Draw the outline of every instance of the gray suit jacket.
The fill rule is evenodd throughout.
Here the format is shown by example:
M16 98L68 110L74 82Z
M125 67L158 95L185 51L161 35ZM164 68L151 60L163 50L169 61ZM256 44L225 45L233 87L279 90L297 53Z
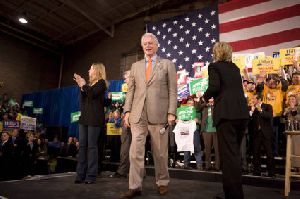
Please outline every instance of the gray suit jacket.
M132 65L130 74L129 78L128 89L124 108L124 112L130 112L129 123L138 123L145 105L147 108L147 112L148 122L154 124L163 124L167 122L167 114L170 113L175 115L177 106L177 91L176 70L175 66L170 60L164 59L157 57L156 64L154 69L148 82L146 82L145 73L145 59L141 60L137 62Z

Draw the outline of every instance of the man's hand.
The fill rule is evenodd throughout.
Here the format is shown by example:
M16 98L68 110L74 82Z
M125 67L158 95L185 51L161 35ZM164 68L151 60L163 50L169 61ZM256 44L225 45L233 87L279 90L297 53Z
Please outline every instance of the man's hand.
M130 113L131 112L126 112L124 118L124 126L128 128L130 127L129 119Z
M196 94L197 99L198 98L201 98L203 95L201 91L198 91Z
M208 100L208 101L210 105L213 105L214 103L214 98L213 97Z
M168 113L168 124L170 125L174 124L175 119L175 115Z

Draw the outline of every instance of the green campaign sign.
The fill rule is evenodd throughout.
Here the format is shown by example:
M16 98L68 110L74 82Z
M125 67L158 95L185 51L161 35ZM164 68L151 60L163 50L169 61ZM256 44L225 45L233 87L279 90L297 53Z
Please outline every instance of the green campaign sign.
M111 92L112 96L112 101L115 102L123 103L125 100L125 96L127 95L123 92Z
M71 123L77 122L78 121L81 114L81 112L79 111L77 112L75 112L71 113Z
M201 91L203 93L207 90L208 86L208 78L198 78L200 79L196 79L190 82L189 85L190 95L195 94L199 91Z
M187 121L192 120L196 118L196 109L192 106L182 106L178 108L177 108L176 112L178 120L183 120Z
M33 108L33 113L36 114L43 114L43 108Z
M33 101L24 101L23 106L24 107L32 107L33 105Z

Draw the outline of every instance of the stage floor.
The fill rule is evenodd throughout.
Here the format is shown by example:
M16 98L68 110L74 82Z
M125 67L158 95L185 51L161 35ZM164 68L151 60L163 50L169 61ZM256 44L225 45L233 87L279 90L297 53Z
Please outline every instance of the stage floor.
M0 182L0 196L11 199L65 199L69 198L76 199L83 198L111 199L119 198L120 191L126 191L128 187L128 179L113 179L105 176L109 175L106 173L101 177L97 177L97 183L92 185L80 184L73 184L75 173L61 173L63 174L58 174L43 176L36 176L29 180L12 181L4 182ZM172 199L212 199L217 194L222 192L222 184L218 182L208 182L197 180L185 180L172 178L169 187L169 194L163 197L158 195L153 176L147 176L144 181L142 196L136 198L151 199L157 198ZM244 185L245 199L259 199L257 198L272 199L283 198L283 189L259 187ZM300 199L300 191L296 191L292 190L289 197L291 199Z

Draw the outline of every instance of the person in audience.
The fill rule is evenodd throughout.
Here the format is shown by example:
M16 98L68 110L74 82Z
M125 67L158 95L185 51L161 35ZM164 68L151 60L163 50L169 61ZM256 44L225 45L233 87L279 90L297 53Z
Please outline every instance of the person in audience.
M253 149L252 150L253 142L253 132L251 127L254 126L250 123L253 122L250 120L248 124L248 128L246 128L245 134L242 140L241 147L241 151L242 165L243 173L248 173L249 169L248 171L247 165L248 167L247 159L247 155L252 155ZM245 92L245 96L247 99L248 107L254 106L253 105L252 100L254 95L256 94L256 82L249 79L247 87L247 91ZM248 149L247 146L247 142L248 144Z
M15 151L18 155L19 153L19 164L23 166L19 167L20 172L20 176L22 177L26 176L26 169L24 165L26 165L26 160L25 153L27 146L27 142L28 142L27 138L27 134L23 129L19 129L19 136L18 143L15 144L17 144L14 148Z
M248 80L247 79L243 79L243 88L244 92L247 91Z
M30 131L27 135L27 144L26 148L24 152L25 160L25 174L29 177L35 174L36 164L37 159L38 147L36 140L35 142L34 134L31 132Z
M113 119L113 112L111 111L109 111L106 119L106 123L107 123Z
M242 173L244 174L248 173L247 153L247 149L248 135L250 138L250 135L252 136L251 132L250 134L249 132L249 126L251 122L249 122L248 127L248 128L245 129L245 131L244 135L242 139L240 151L241 155L241 159ZM246 90L244 90L245 96L247 100L248 104L248 106L251 106L253 96L255 95L256 91L256 86L253 80L248 79ZM252 137L251 137L251 141L252 141Z
M58 137L58 135L55 135L53 139L53 140L48 143L48 152L49 156L56 158L56 157L60 155L61 151L61 143Z
M273 110L272 106L270 104L266 104L262 102L262 95L258 94L255 94L252 99L253 105L250 110L250 114L252 122L254 135L253 140L253 146L254 151L253 158L253 164L254 168L253 175L257 176L261 176L261 146L263 145L266 153L267 159L267 163L268 177L274 177L274 157L272 148L273 132L272 126Z
M283 114L287 119L289 124L294 126L294 130L300 130L300 108L297 99L297 95L291 94L288 98L288 107L286 107ZM300 136L297 135L292 137L292 154L298 156L300 156ZM300 173L300 159L292 157L292 167L294 167L297 173Z
M201 148L200 129L200 125L201 119L199 110L198 112L197 110L198 114L196 114L196 118L195 119L197 128L195 132L194 133L193 139L194 149L194 156L196 160L196 168L201 171L203 170L202 153ZM192 169L192 167L190 165L191 152L189 151L184 151L184 169ZM187 106L194 106L194 100L193 98L189 98L187 101Z
M12 169L11 169L13 150L13 145L11 142L10 138L9 133L4 131L1 135L0 152L0 180L8 180L11 176Z
M253 96L256 92L256 85L254 81L250 80L248 80L247 88L245 92L245 97L247 98L248 102L249 104L249 102L252 98Z
M278 155L279 150L279 137L281 137L282 133L280 133L280 128L279 130L280 122L280 118L282 114L283 110L283 106L284 94L288 87L288 82L277 74L269 74L266 79L265 83L261 82L257 83L256 93L262 93L263 98L263 102L272 106L273 110L273 117L272 121L273 131L275 132L275 136L273 138L275 142L273 142L275 155Z
M215 165L214 169L218 171L220 168L219 149L218 144L217 131L213 124L214 100L213 99L209 99L207 106L204 107L202 111L201 130L204 141L205 164L205 170L209 171L213 169L211 163L211 154L212 146L213 146L215 154Z
M40 157L47 158L48 154L48 143L47 143L45 138L43 137L41 137L37 139L38 151L38 156Z
M15 147L16 147L18 142L19 136L19 129L17 128L15 128L12 130L11 141L14 146Z
M128 176L130 164L129 159L129 151L131 143L132 137L131 130L129 127L125 127L124 124L122 128L121 140L120 159L120 164L116 172L109 176L109 177L114 178L123 178ZM129 70L124 73L124 79L126 86L123 86L127 88L125 89L124 89L127 93L128 88L128 84L129 80L130 70ZM122 113L122 118L124 118L124 113Z
M287 119L293 122L295 121L299 121L300 120L299 116L300 112L300 108L298 104L297 97L295 94L291 94L290 96L289 94L288 101L287 100L288 104L288 105L285 109L283 113L283 116L287 117Z
M76 141L75 144L77 151L79 151L79 141Z
M79 155L76 173L77 173L75 183L82 183L91 184L95 183L98 171L98 161L98 152L98 148L97 144L99 141L98 139L101 132L103 132L105 123L104 106L104 100L105 92L108 86L107 85L105 67L102 63L95 63L90 66L89 72L89 83L86 83L85 79L79 75L75 73L74 78L80 89L80 107L81 115L79 121Z
M11 144L12 142L13 148L12 163L11 168L12 166L12 171L14 171L12 174L12 178L15 179L17 179L21 177L22 175L22 171L20 168L23 166L21 160L21 153L22 139L19 135L19 130L18 128L14 128L12 131L12 135L10 139Z
M122 119L120 113L120 111L119 110L115 110L113 113L113 117L109 119L108 123L114 123L116 128L120 128L122 125Z
M78 153L76 146L76 144L73 138L74 137L70 137L68 138L67 149L66 154L67 156L76 157L77 151Z
M290 95L295 95L297 99L298 102L300 99L300 72L296 72L292 74L292 81L291 79L292 83L288 86L288 88L286 92L286 97L288 103L288 99Z
M3 117L2 121L3 119L3 123L10 120L9 119L8 113L4 113Z

